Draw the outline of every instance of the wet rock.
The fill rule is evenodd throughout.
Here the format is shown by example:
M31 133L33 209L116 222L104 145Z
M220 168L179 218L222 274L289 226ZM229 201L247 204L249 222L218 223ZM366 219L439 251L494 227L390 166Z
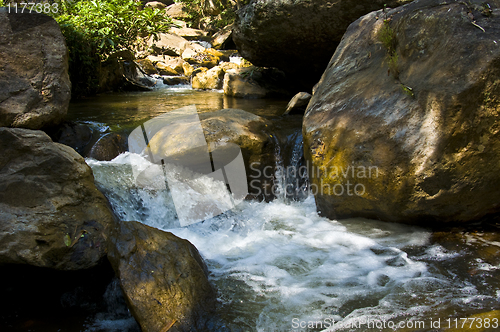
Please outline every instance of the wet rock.
M158 74L158 72L154 65L153 64L149 59L141 59L136 61L137 64L145 74L150 75Z
M25 264L62 270L73 270L86 269L98 265L106 253L104 230L111 223L113 216L105 198L95 187L91 169L85 163L83 158L71 148L63 144L55 143L43 132L24 129L16 129L0 128L0 207L0 264Z
M188 85L190 82L189 78L185 76L172 76L170 77L164 77L163 79L163 83L166 85Z
M53 133L49 133L53 141L66 145L72 148L82 156L85 150L85 149L92 139L93 133L92 129L88 126L84 124L80 124L72 122L65 122L55 129Z
M63 120L67 112L70 99L71 85L68 74L68 61L66 45L58 25L53 18L43 14L31 13L8 14L7 9L3 8L0 12L0 70L1 74L0 87L0 126L19 127L33 129L56 125Z
M463 223L500 211L500 175L499 104L500 54L497 38L500 27L500 15L481 15L482 2L472 0L470 5L453 1L426 0L415 2L386 12L380 11L371 13L354 22L349 28L320 81L304 117L304 140L306 157L313 168L310 177L317 189L316 200L319 212L331 218L364 217L398 222L415 223L435 222ZM490 2L494 13L499 10L500 2Z
M152 89L156 85L157 81L144 73L134 61L129 61L121 60L117 58L113 58L103 63L99 75L99 92L106 92L119 90L140 91L147 91Z
M214 317L216 294L207 278L207 268L197 249L189 242L166 232L132 221L125 222L121 221L115 223L109 238L109 252L108 257L118 277L130 310L144 332L173 331L216 331L217 323Z
M104 161L109 161L115 158L120 154L125 152L128 150L127 139L122 135L115 133L108 133L100 138L95 144L92 148L88 156L97 160Z
M192 87L195 89L205 89L203 90L212 89L221 89L223 84L224 71L221 67L217 66L205 72L201 72L197 74L193 77L192 82Z
M292 80L304 90L308 91L317 82L350 23L369 12L383 8L386 3L388 7L394 7L410 1L400 0L349 0L335 1L313 0L285 0L281 1L269 0L255 0L238 11L233 31L233 39L241 55L255 65L261 67L276 67L285 72L290 80ZM305 63L309 63L308 71L303 71L301 65Z
M283 73L273 68L262 68L251 66L233 70L228 70L225 75L223 85L224 93L227 95L239 98L255 98L278 97L287 97L289 94L286 87L287 85L286 79Z
M243 69L239 70L230 70L226 72L224 78L223 82L223 86L224 94L230 96L240 98L263 98L268 95L268 91L253 80L248 75L242 76L246 73L249 73L249 69Z
M284 114L284 115L291 114L303 114L305 111L310 100L312 96L311 94L304 92L300 92L294 96L290 101Z
M240 147L246 169L248 187L251 197L268 200L274 199L274 171L276 163L275 158L276 141L272 134L272 124L267 120L259 116L237 109L224 109L214 112L200 114L201 126L205 134L205 138L211 149L218 149L223 152L227 143L233 143ZM174 132L170 126L156 132L150 141L151 152L154 160L168 160L172 162L179 160L183 166L187 165L195 169L205 161L204 156L208 153L207 146L193 146L194 142L186 137L186 133L195 132L199 127L200 123L196 121L180 123ZM182 108L179 112L182 116Z

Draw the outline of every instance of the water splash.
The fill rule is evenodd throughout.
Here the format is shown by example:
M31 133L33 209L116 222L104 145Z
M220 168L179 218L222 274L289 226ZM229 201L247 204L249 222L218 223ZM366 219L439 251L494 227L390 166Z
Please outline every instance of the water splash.
M495 295L479 291L475 285L465 279L436 268L432 263L461 259L461 252L449 252L430 242L431 233L420 228L360 219L338 222L317 216L314 198L309 197L303 201L243 202L233 210L200 223L180 228L172 204L168 199L168 193L139 188L131 179L128 158L143 158L129 153L120 156L111 162L87 161L93 169L98 185L105 193L120 218L126 220L136 220L157 228L169 231L182 238L187 239L197 247L209 265L210 277L219 290L220 312L234 331L290 331L296 321L330 320L336 322L337 330L343 330L342 326L369 319L384 319L396 322L409 319L424 318L440 310L466 311L468 307L483 308L498 300ZM318 331L322 329L305 329L302 331Z

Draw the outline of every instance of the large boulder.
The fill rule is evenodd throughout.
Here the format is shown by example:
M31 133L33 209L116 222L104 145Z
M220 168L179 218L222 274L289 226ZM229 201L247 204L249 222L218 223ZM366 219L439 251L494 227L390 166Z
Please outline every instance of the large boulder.
M216 300L216 294L207 278L208 272L205 264L196 248L189 242L166 232L133 221L125 222L121 221L115 223L109 237L109 252L108 257L116 273L120 280L120 284L131 312L140 325L143 332L151 332L166 331L179 332L206 331L217 330L214 315Z
M239 11L238 10L233 32L233 39L242 56L257 66L264 67L276 67L286 72L290 79L300 88L308 90L318 81L348 26L361 16L375 10L383 8L385 4L389 6L396 6L412 0L344 0L336 1L314 0L253 0ZM302 67L306 62L309 66L308 71L303 71Z
M223 109L213 112L200 114L201 126L203 130L206 141L210 147L210 150L223 151L227 143L236 144L240 148L245 166L249 193L252 198L270 200L274 198L274 187L275 152L276 146L271 127L272 123L261 117L239 109ZM207 152L207 146L198 146L194 134L187 138L186 133L195 133L200 125L199 121L182 121L175 127L169 126L158 131L149 142L150 150L154 160L168 160L172 161L179 160L184 165L187 159L192 163L191 168L195 169L205 161L204 156ZM178 114L183 114L181 109Z
M67 112L70 99L71 85L68 74L68 57L65 41L58 25L53 18L43 14L30 13L8 13L6 8L0 8L0 126L19 127L33 129L38 129L58 124L63 120Z
M68 146L53 142L44 132L21 129L0 128L0 204L0 264L26 264L63 270L71 270L86 269L97 265L106 254L105 229L113 220L113 216L105 198L95 186L92 171L81 156Z
M500 83L500 48L498 38L500 27L500 1L489 1L492 11L480 1L472 1L468 4L449 0L421 0L386 12L380 11L371 13L359 19L350 26L324 74L306 111L303 126L305 154L311 166L310 176L318 208L322 214L332 218L365 217L391 221L413 223L436 222L466 222L500 211L500 139L499 135Z

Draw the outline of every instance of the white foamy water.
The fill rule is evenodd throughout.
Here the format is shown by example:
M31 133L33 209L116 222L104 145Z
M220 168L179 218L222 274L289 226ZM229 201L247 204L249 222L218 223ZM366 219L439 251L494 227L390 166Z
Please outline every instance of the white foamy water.
M313 198L309 197L304 202L288 202L283 199L269 203L243 202L235 209L205 221L180 228L169 190L154 190L142 187L133 180L130 159L135 158L137 164L147 168L148 162L138 155L126 153L109 162L87 161L93 169L96 181L107 196L120 219L135 220L170 232L193 243L207 262L211 279L218 289L220 304L219 311L233 331L281 331L368 330L359 323L382 319L396 323L428 318L438 311L450 308L458 312L464 308L479 308L499 299L478 290L475 285L434 265L445 261L461 258L462 252L451 252L436 244L430 245L430 232L419 228L360 219L334 221L318 216ZM213 183L197 183L217 190ZM308 327L307 322L318 322L314 327ZM190 190L183 193L188 198Z

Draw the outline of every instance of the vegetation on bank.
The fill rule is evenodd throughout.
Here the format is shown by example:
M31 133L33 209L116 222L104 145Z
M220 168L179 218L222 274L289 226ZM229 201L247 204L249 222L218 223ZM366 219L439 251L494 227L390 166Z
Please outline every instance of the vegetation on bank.
M69 73L72 84L72 97L79 98L96 93L99 87L99 73L102 62L106 61L111 54L124 49L133 50L138 43L151 36L156 37L159 33L167 32L172 25L172 19L166 14L165 10L143 6L142 2L138 0L55 0L58 6L56 12L50 12L60 26L69 50ZM178 3L183 3L189 17L187 20L191 26L212 29L218 29L234 23L236 9L250 2L250 0L174 0ZM0 6L6 5L9 0L0 0Z
M189 20L192 26L200 28L222 28L233 23L235 19L237 10L251 1L249 0L175 0L175 2L183 4L189 17Z
M77 98L95 93L98 88L98 78L100 65L114 52L125 49L132 50L138 41L138 37L156 36L162 32L167 32L171 25L171 19L161 9L143 8L140 1L130 0L121 0L65 1L58 1L59 9L53 16L59 24L66 41L69 52L69 73L73 88L73 96Z

